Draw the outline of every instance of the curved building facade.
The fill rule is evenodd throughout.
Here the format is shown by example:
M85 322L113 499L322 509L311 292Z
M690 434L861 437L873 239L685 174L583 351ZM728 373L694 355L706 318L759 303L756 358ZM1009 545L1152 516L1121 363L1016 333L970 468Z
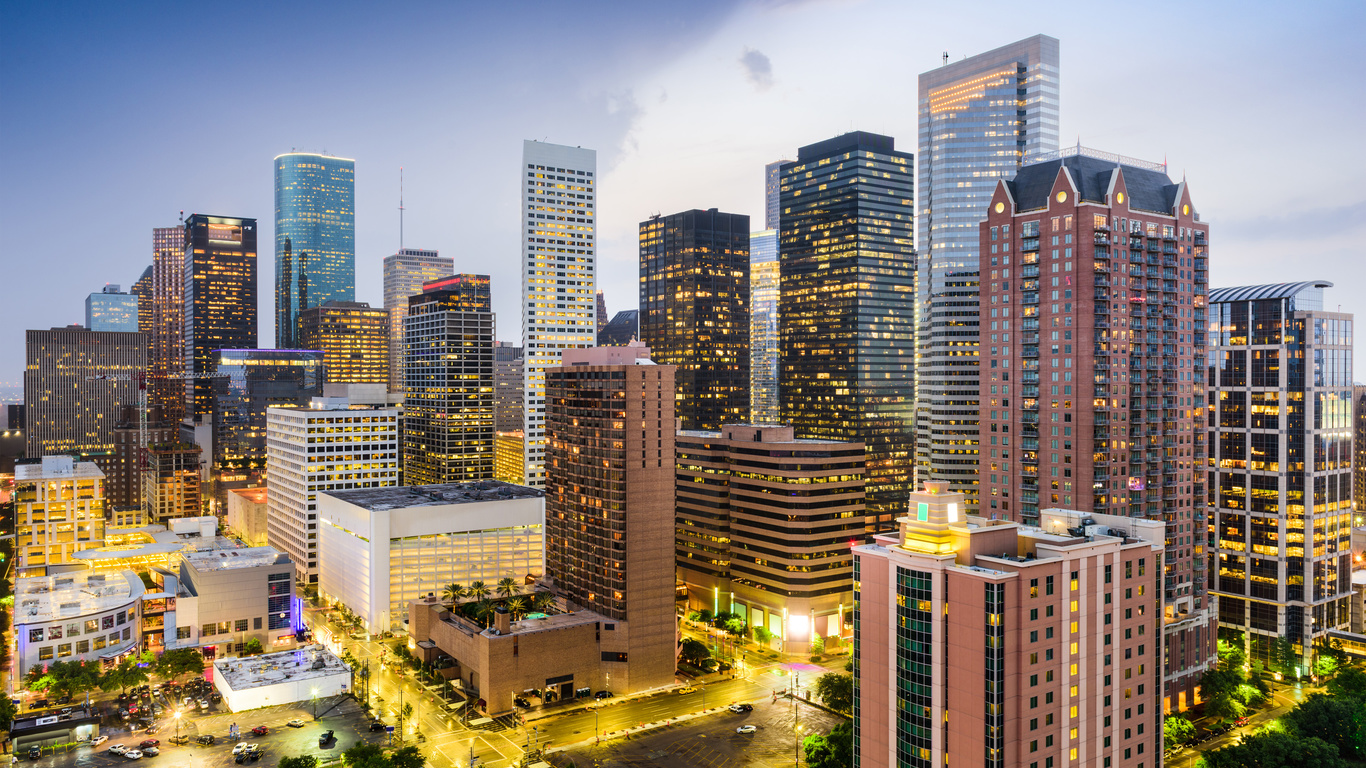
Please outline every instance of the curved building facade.
M354 302L354 160L317 154L291 152L275 157L275 216L276 258L275 281L276 303L276 347L287 349L297 348L297 317L303 310L321 305L328 300Z

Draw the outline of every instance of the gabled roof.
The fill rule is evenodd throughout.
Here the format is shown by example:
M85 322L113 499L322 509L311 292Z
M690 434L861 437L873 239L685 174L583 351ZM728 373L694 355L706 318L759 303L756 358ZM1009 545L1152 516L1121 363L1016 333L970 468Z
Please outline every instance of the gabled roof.
M1210 290L1209 303L1222 303L1252 300L1274 300L1291 298L1307 288L1324 288L1333 287L1334 283L1322 280L1312 280L1300 282L1221 288Z
M1130 208L1171 215L1179 193L1179 185L1172 182L1166 173L1085 155L1072 155L1022 167L1006 185L1016 203L1016 210L1025 211L1045 208L1060 168L1066 167L1077 190L1079 202L1091 202L1104 204L1116 169L1122 168Z

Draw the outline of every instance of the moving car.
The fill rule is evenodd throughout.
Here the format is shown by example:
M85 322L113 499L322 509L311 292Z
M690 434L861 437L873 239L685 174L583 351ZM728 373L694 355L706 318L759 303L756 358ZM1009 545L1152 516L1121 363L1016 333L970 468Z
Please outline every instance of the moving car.
M94 738L91 742L91 746L97 746L107 741L109 737L106 735L101 735Z
M696 692L698 688L691 686L685 686L678 689L678 694L687 694Z
M613 697L613 694L609 691L599 691L596 693L594 695L596 699L605 699Z
M332 741L334 737L334 730L328 730L321 734L320 735L318 741L320 747L324 746Z
M382 731L386 730L386 726L383 722L379 720L375 720L370 723L369 728L369 732L375 732Z
M141 751L134 749L130 749L123 754L124 757L129 760L137 760L142 758L143 754Z
M753 733L757 731L757 726L750 724L740 726L736 728L736 733L741 734L748 734Z
M294 718L287 722L287 726L294 728L300 728L304 727L305 723L302 719L298 718Z
M262 725L260 725L253 728L250 732L253 736L260 736L267 735L270 731L269 727Z
M122 755L129 751L127 747L121 744L112 745L108 750L109 753L117 755Z

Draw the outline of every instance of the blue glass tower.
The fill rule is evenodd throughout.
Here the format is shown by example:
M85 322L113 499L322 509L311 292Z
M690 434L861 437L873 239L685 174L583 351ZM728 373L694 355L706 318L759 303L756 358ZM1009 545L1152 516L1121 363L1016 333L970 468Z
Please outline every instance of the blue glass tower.
M303 310L321 305L328 300L354 301L354 160L317 154L292 152L275 157L276 323L276 347L286 349L297 347L298 316Z

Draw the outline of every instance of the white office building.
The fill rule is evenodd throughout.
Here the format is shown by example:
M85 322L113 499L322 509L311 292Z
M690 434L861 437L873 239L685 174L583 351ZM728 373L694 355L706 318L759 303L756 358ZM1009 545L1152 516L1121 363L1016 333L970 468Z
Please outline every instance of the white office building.
M16 579L14 601L15 646L12 669L17 676L38 665L46 666L56 661L81 661L113 664L123 657L137 652L140 635L140 604L146 589L136 571L123 570L106 573L78 571L57 575Z
M524 367L524 451L526 484L540 489L545 485L545 368L559 365L562 349L596 346L596 151L532 141L523 142L525 271L522 282Z
M481 580L491 588L502 578L514 578L523 586L544 574L544 499L541 490L495 481L476 482L335 491L319 494L319 591L324 598L342 603L359 616L370 633L406 630L408 604L433 592L439 597L446 586L453 583L466 587Z
M383 385L372 385L379 390L379 404L361 404L359 396L313 398L308 407L274 407L267 409L267 537L270 544L289 555L302 582L311 583L318 581L317 500L320 492L397 486L399 482L398 440L400 408L383 404Z

